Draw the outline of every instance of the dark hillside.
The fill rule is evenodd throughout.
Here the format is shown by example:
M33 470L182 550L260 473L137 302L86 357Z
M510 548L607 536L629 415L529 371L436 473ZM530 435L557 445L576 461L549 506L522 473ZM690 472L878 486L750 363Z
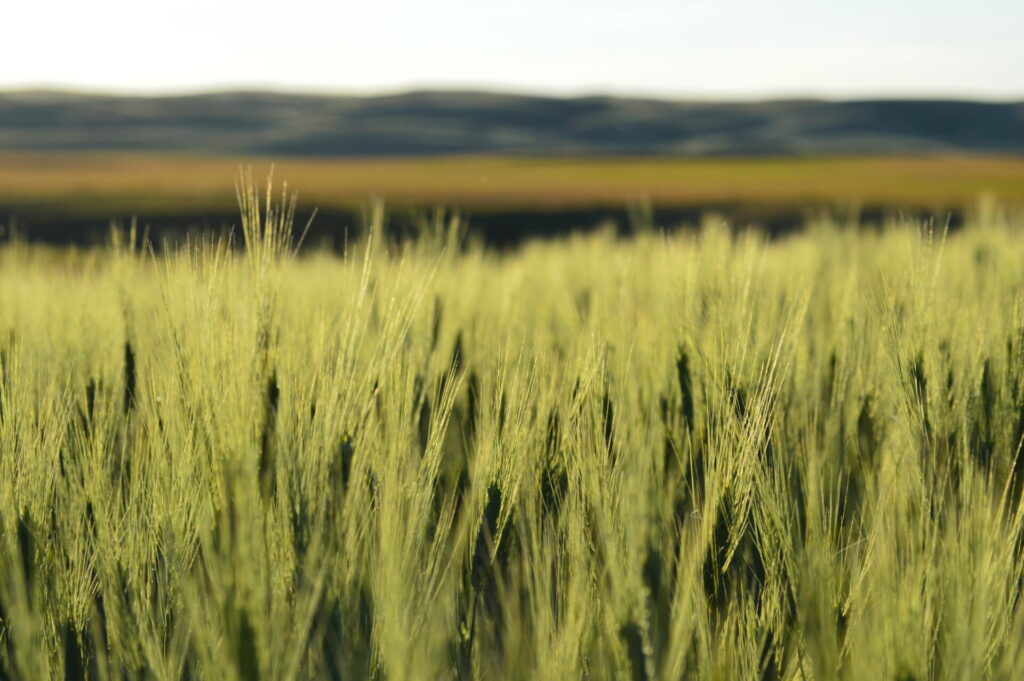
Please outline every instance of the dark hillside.
M65 150L173 151L273 156L366 157L459 154L564 155L658 155L662 156L983 153L1024 153L1024 104L929 100L826 101L800 100L730 103L590 97L564 99L517 95L464 92L421 92L369 97L292 95L246 92L148 98L36 92L0 93L0 151Z

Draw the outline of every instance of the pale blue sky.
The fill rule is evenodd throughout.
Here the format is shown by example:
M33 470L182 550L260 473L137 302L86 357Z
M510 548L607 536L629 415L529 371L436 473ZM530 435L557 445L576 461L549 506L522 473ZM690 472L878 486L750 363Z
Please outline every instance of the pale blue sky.
M393 0L375 3L316 0L91 0L5 1L0 59L0 88L39 86L154 93L245 87L336 92L381 92L417 87L474 88L568 94L603 92L680 97L710 97L954 95L998 99L1024 98L1024 0L862 0L858 1L756 0L584 0L493 2L462 0Z

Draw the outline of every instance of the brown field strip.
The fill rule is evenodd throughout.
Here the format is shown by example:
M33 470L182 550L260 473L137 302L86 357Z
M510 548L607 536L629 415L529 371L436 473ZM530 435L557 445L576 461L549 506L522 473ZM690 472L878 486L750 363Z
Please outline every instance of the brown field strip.
M302 205L347 209L377 195L394 204L442 205L480 209L553 209L607 206L620 207L643 200L662 206L699 206L721 204L913 206L940 209L965 207L986 193L1002 203L1024 203L1024 158L975 156L803 158L694 159L623 158L553 159L493 157L460 157L392 159L286 159L207 157L160 154L84 153L0 153L0 205L7 209L86 214L178 214L209 210L230 210L234 204L234 180L240 165L252 165L256 176L263 176L274 163L276 181L299 191Z

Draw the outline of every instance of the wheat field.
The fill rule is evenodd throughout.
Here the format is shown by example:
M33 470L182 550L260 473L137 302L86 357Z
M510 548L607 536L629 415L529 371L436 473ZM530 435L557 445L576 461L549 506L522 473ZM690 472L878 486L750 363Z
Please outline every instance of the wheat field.
M940 225L892 223L874 231L821 221L778 241L707 218L701 229L666 233L652 226L628 241L604 231L493 254L465 238L458 220L439 220L415 241L387 242L379 213L343 257L296 250L289 200L241 183L242 227L234 241L206 239L160 254L137 246L136 234L114 232L108 248L64 251L14 242L0 249L0 679L291 680L872 680L1019 679L1024 671L1023 466L1018 461L1024 423L1024 216L982 206L963 229L948 235Z

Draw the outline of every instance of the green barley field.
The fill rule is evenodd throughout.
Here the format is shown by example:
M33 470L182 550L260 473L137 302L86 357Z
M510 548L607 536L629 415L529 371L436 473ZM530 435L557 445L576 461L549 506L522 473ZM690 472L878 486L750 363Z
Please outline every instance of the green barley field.
M199 239L177 250L138 248L136 234L115 232L107 248L74 250L11 243L0 249L0 679L153 681L716 680L912 681L1018 679L1024 675L1024 462L1024 214L981 205L962 229L898 222L871 229L822 221L778 241L707 218L699 229L665 232L651 226L627 241L601 231L494 254L466 238L457 220L436 220L415 241L388 242L378 213L343 256L291 248L304 226L290 224L289 202L242 181L240 227L233 240Z

